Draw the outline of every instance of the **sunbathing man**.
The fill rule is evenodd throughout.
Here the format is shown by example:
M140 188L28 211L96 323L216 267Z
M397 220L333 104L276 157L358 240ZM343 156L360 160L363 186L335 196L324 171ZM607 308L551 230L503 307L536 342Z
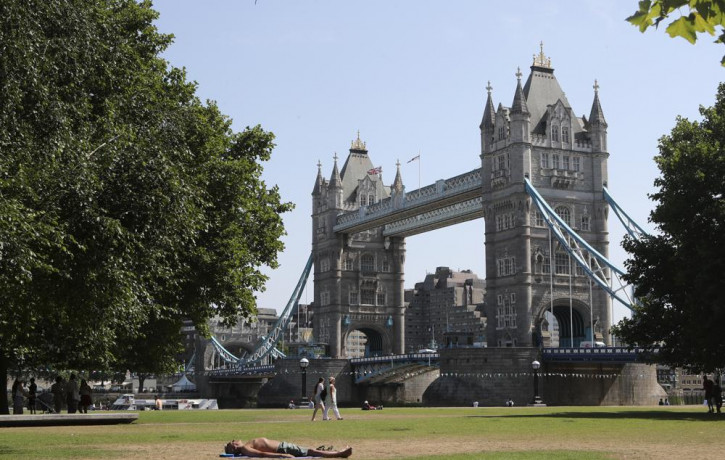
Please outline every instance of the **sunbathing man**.
M329 451L304 448L288 442L271 440L266 438L255 438L246 442L235 440L228 443L225 447L225 453L241 455L251 457L287 458L302 457L323 457L330 458L337 457L348 458L352 453L352 448L348 446L343 451Z

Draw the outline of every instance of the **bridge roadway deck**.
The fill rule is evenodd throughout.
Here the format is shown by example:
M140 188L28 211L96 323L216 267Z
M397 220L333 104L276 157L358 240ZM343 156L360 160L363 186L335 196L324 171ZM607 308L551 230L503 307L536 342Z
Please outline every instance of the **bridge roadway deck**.
M479 168L449 179L440 180L435 183L407 193L399 200L395 197L387 198L376 203L338 216L334 231L340 233L352 234L384 226L383 235L388 236L408 236L483 217L482 180L482 172Z

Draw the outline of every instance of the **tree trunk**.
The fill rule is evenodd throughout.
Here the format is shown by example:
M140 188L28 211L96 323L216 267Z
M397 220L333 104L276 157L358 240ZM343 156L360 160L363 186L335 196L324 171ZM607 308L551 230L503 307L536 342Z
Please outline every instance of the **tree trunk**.
M2 384L0 385L2 388L2 397L0 397L0 414L9 414L9 407L7 393L8 362L8 359L4 355L0 354L0 379L2 379Z
M143 385L146 379L146 375L144 374L139 373L138 376L139 384L138 393L141 393L143 390Z

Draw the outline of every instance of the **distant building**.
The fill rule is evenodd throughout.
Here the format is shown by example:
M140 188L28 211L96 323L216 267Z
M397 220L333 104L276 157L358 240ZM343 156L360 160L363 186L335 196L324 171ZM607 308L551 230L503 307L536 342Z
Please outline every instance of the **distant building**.
M453 271L447 267L438 267L434 274L427 275L424 281L416 284L414 289L405 291L407 307L405 315L406 329L406 348L409 352L427 348L485 346L485 337L486 319L483 313L483 301L485 293L485 282L469 270Z

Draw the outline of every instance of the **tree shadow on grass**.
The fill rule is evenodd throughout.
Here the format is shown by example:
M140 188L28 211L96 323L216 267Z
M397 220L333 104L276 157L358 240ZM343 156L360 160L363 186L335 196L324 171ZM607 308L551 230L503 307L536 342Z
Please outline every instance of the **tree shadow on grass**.
M478 417L487 418L545 418L590 419L640 419L654 421L658 420L669 421L684 421L699 422L706 421L721 422L725 423L725 414L712 414L702 411L681 412L677 411L656 410L637 411L571 412L523 413L517 413L498 415L477 415L465 416L474 418Z

